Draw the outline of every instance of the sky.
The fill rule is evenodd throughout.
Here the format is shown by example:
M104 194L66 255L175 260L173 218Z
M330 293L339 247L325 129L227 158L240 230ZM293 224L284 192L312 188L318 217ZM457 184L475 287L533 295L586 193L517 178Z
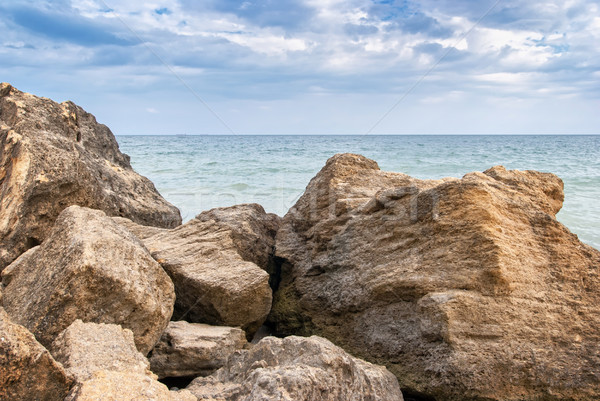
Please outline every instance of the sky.
M143 2L115 0L1 0L0 5L0 79L21 90L60 101L71 100L85 108L118 135L137 134L600 134L600 5L597 0L273 0L251 1L209 0L152 0Z

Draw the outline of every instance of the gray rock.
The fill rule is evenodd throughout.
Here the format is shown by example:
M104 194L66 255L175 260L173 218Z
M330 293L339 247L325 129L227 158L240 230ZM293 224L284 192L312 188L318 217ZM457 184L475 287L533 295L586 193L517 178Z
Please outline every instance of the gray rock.
M34 336L25 328L17 324L13 323L3 308L0 308L0 400L38 401L63 401L74 381L67 374L61 365L55 361L47 350L35 340Z
M55 220L61 211L72 204L103 210L109 215L126 217L141 224L171 228L181 224L180 212L162 198L150 181L134 172L129 162L129 157L120 152L114 136L106 126L97 123L93 116L71 102L59 103L22 92L3 82L0 86L0 271L28 249L42 242L47 236Z
M332 157L308 186L304 194L284 218L277 236L276 255L281 261L281 283L274 296L271 318L278 334L322 335L355 355L385 365L397 376L405 395L419 394L442 400L600 400L600 376L596 373L600 362L600 252L584 244L555 218L563 199L563 182L553 174L530 171L509 171L499 165L482 173L471 173L460 179L418 180L403 174L380 171L375 162L358 155L343 154Z
M230 355L244 347L247 343L244 331L236 328L190 323L183 321L171 321L149 357L151 369L159 378L172 377L195 377L209 375L224 365Z
M200 400L257 401L275 400L286 401L338 401L343 400L366 401L399 401L404 400L395 376L381 366L374 365L352 357L343 350L325 339L317 337L304 338L291 336L283 339L272 337L266 337L247 351L239 351L233 355L225 366L209 377L195 379L187 388Z
M239 326L245 330L249 338L261 326L269 312L272 300L272 293L267 272L273 268L272 257L275 233L280 219L275 215L265 213L261 205L249 204L207 211L181 226L171 230L158 230L118 220L141 238L154 257L163 267L174 282L176 294L174 320L185 320L191 322L223 326Z
M148 353L159 339L172 314L174 301L173 284L167 275L151 256L141 242L127 230L115 223L102 212L72 205L62 212L48 237L43 244L26 252L2 272L4 307L14 320L28 328L44 346L50 347L57 335L78 319L89 322L119 324L133 332L137 348L144 354Z

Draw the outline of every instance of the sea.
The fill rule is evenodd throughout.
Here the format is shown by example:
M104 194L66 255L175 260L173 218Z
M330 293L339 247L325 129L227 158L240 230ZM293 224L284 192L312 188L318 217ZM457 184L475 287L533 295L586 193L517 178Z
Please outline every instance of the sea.
M485 170L496 165L502 165L509 169L534 170L555 173L565 182L565 203L556 217L584 242L600 250L600 136L550 135L404 135L400 136L382 135L343 136L285 135L242 135L234 136L208 135L130 136L117 136L121 151L129 155L134 169L151 180L162 195L181 210L185 222L205 210L245 203L259 203L269 212L283 216L302 194L310 180L324 165L327 159L337 153L358 153L377 161L382 170L400 172L422 179L434 179L446 177L461 177L468 172Z

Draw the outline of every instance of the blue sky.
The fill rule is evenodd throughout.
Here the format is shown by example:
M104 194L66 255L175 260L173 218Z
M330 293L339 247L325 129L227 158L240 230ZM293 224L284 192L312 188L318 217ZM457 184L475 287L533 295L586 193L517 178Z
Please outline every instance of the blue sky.
M0 7L0 79L22 90L61 101L74 100L119 134L443 134L600 133L600 6L596 0L418 0L274 0L252 1L208 0L157 0L141 2L114 0L2 0Z

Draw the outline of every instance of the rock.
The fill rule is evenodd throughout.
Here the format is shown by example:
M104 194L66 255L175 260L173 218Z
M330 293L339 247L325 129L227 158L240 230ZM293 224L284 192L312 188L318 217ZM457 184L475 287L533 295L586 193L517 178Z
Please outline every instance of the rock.
M398 377L405 396L420 395L442 400L588 400L600 398L600 284L599 280L600 252L582 243L554 218L563 203L563 181L551 174L532 171L508 171L502 167L465 175L462 179L418 180L402 174L381 172L375 162L359 155L335 155L309 184L304 194L284 218L276 239L276 256L281 262L279 281L270 318L278 334L322 335L357 356L385 365Z
M181 224L181 218L178 210L162 198L150 181L134 172L129 162L129 157L120 152L114 136L106 126L97 123L94 117L72 102L58 103L22 92L3 82L0 86L0 271L28 249L42 242L48 235L56 218L62 210L71 205L78 205L101 210L112 216L123 216L141 224L171 228Z
M148 353L159 339L172 315L174 300L173 285L168 276L151 256L141 242L127 230L115 223L102 212L72 205L62 212L48 237L43 244L28 251L3 271L2 275L4 308L16 322L28 328L44 346L49 347L57 335L78 319L88 322L119 324L133 332L137 349L144 354Z
M149 357L151 369L159 378L172 377L195 377L208 375L224 365L230 355L234 352L243 348L247 344L245 334L241 329L236 328L189 323L184 321L171 321Z
M25 328L12 322L4 309L0 307L0 400L42 401L62 401L69 391L73 381L66 373L61 364L56 362L45 348L35 340L34 336Z
M154 257L163 267L174 282L176 294L174 320L178 320L224 326L238 326L244 328L249 338L261 326L270 310L272 299L272 293L267 272L273 270L272 255L275 235L280 219L276 215L266 214L260 205L248 204L207 211L181 226L171 230L158 230L120 221L141 238Z
M50 349L52 356L65 367L68 373L81 383L91 378L97 371L129 372L153 377L148 360L136 349L133 334L129 329L123 329L120 325L108 324L84 323L80 320L76 320L55 339Z
M124 400L147 401L197 401L196 397L186 390L176 391L171 391L163 384L144 374L129 372L98 371L88 380L74 388L65 401L119 401Z
M56 338L51 348L53 356L64 365L68 373L75 378L76 384L67 398L67 400L158 400L197 400L192 394L186 391L181 393L170 392L166 386L156 381L156 377L149 369L149 362L136 348L132 331L117 325L109 324L84 323L80 320L76 320Z
M137 237L142 240L157 234L167 232L170 230L166 229L157 227L142 225L136 223L129 219L121 217L112 217L112 220L126 228L130 231Z
M195 379L187 388L200 400L209 399L235 401L241 400L322 401L355 400L360 401L399 401L403 400L396 378L383 367L364 362L351 356L325 339L314 336L309 338L291 336L283 339L268 336L247 351L236 352L224 367L209 377Z

